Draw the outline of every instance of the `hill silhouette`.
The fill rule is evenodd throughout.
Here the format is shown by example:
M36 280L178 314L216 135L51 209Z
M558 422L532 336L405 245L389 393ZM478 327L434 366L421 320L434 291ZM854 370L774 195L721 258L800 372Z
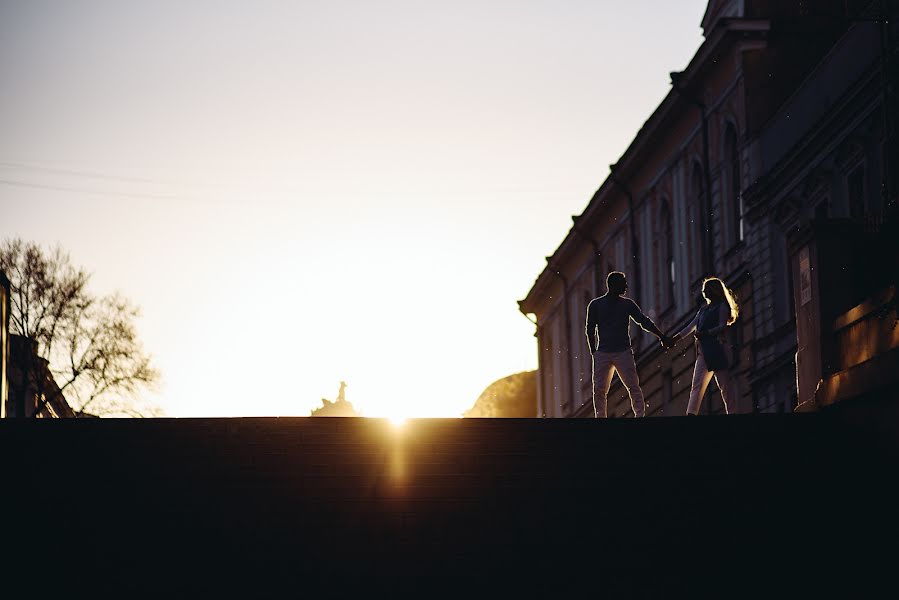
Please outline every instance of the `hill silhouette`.
M536 371L526 371L507 376L492 383L483 391L474 404L463 416L470 418L482 417L497 418L529 418L537 416L537 402Z

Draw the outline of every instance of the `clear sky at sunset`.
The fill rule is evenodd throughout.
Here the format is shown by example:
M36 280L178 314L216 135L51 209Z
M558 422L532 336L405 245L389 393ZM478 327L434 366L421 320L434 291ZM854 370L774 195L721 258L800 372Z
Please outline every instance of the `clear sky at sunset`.
M516 306L609 170L669 88L668 72L684 68L700 43L704 0L452 1L227 1L0 1L0 235L60 245L93 274L92 289L99 294L119 290L142 307L139 332L163 379L151 400L170 416L306 415L347 380L347 398L366 416L460 416L490 382L537 366L534 328Z

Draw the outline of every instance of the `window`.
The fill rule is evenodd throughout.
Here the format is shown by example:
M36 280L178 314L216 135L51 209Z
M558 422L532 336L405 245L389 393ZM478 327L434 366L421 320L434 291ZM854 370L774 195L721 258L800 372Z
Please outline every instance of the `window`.
M544 359L541 365L541 379L544 386L542 390L541 399L541 412L543 417L553 417L557 416L553 408L555 397L555 356L553 338L551 334L544 329L542 339L542 347Z
M725 167L727 174L727 182L729 194L728 200L730 210L725 212L731 214L732 242L736 243L743 241L745 233L744 228L744 212L740 171L740 161L738 147L738 139L735 129L732 125L728 125L725 135Z
M787 237L784 232L774 228L771 232L771 280L773 287L772 309L773 315L773 326L780 326L795 319L795 311L793 305L793 300L790 294L790 288L792 284L792 276L791 263L788 251Z
M619 232L615 235L614 242L614 248L616 260L620 266L618 270L624 271L627 274L629 268L627 261L627 250L626 237L624 233L625 229L619 228Z
M851 171L847 178L847 193L849 208L849 213L851 218L859 218L864 216L867 212L866 208L864 182L865 171L864 164L860 164Z
M694 163L691 178L691 199L688 209L688 218L687 247L689 260L691 280L697 280L701 274L703 250L703 234L700 216L705 200L705 195L703 179L703 171L698 163Z
M580 340L578 347L581 348L580 354L582 358L580 362L580 384L579 388L582 393L586 386L592 379L592 358L589 349L588 343L581 333L578 327L575 327L574 340ZM586 317L587 309L592 298L588 292L584 291L582 296L583 302L583 309L581 313L586 323Z
M674 303L674 288L676 281L676 268L674 251L672 221L670 208L667 200L663 199L660 204L659 213L658 242L658 254L660 271L659 275L660 305L660 310L664 311Z

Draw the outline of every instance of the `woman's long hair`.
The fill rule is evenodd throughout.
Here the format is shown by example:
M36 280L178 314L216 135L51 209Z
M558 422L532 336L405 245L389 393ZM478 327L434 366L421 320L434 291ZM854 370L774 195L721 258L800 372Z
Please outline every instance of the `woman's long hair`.
M726 286L720 278L714 277L709 277L703 280L702 291L707 303L711 303L709 296L709 288L717 288L715 295L724 299L728 304L730 308L730 316L726 325L732 325L737 319L739 315L739 305L737 301L736 296L732 290Z

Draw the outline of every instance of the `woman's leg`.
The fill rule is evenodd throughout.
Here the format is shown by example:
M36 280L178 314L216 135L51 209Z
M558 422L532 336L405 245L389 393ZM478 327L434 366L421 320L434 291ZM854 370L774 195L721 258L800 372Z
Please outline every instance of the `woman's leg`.
M713 372L717 384L720 390L726 413L730 414L731 410L735 409L737 400L734 383L734 378L729 370L724 369Z
M687 415L697 415L699 411L704 394L712 377L712 373L707 370L704 358L701 351L698 351L693 376L690 397L687 409Z

